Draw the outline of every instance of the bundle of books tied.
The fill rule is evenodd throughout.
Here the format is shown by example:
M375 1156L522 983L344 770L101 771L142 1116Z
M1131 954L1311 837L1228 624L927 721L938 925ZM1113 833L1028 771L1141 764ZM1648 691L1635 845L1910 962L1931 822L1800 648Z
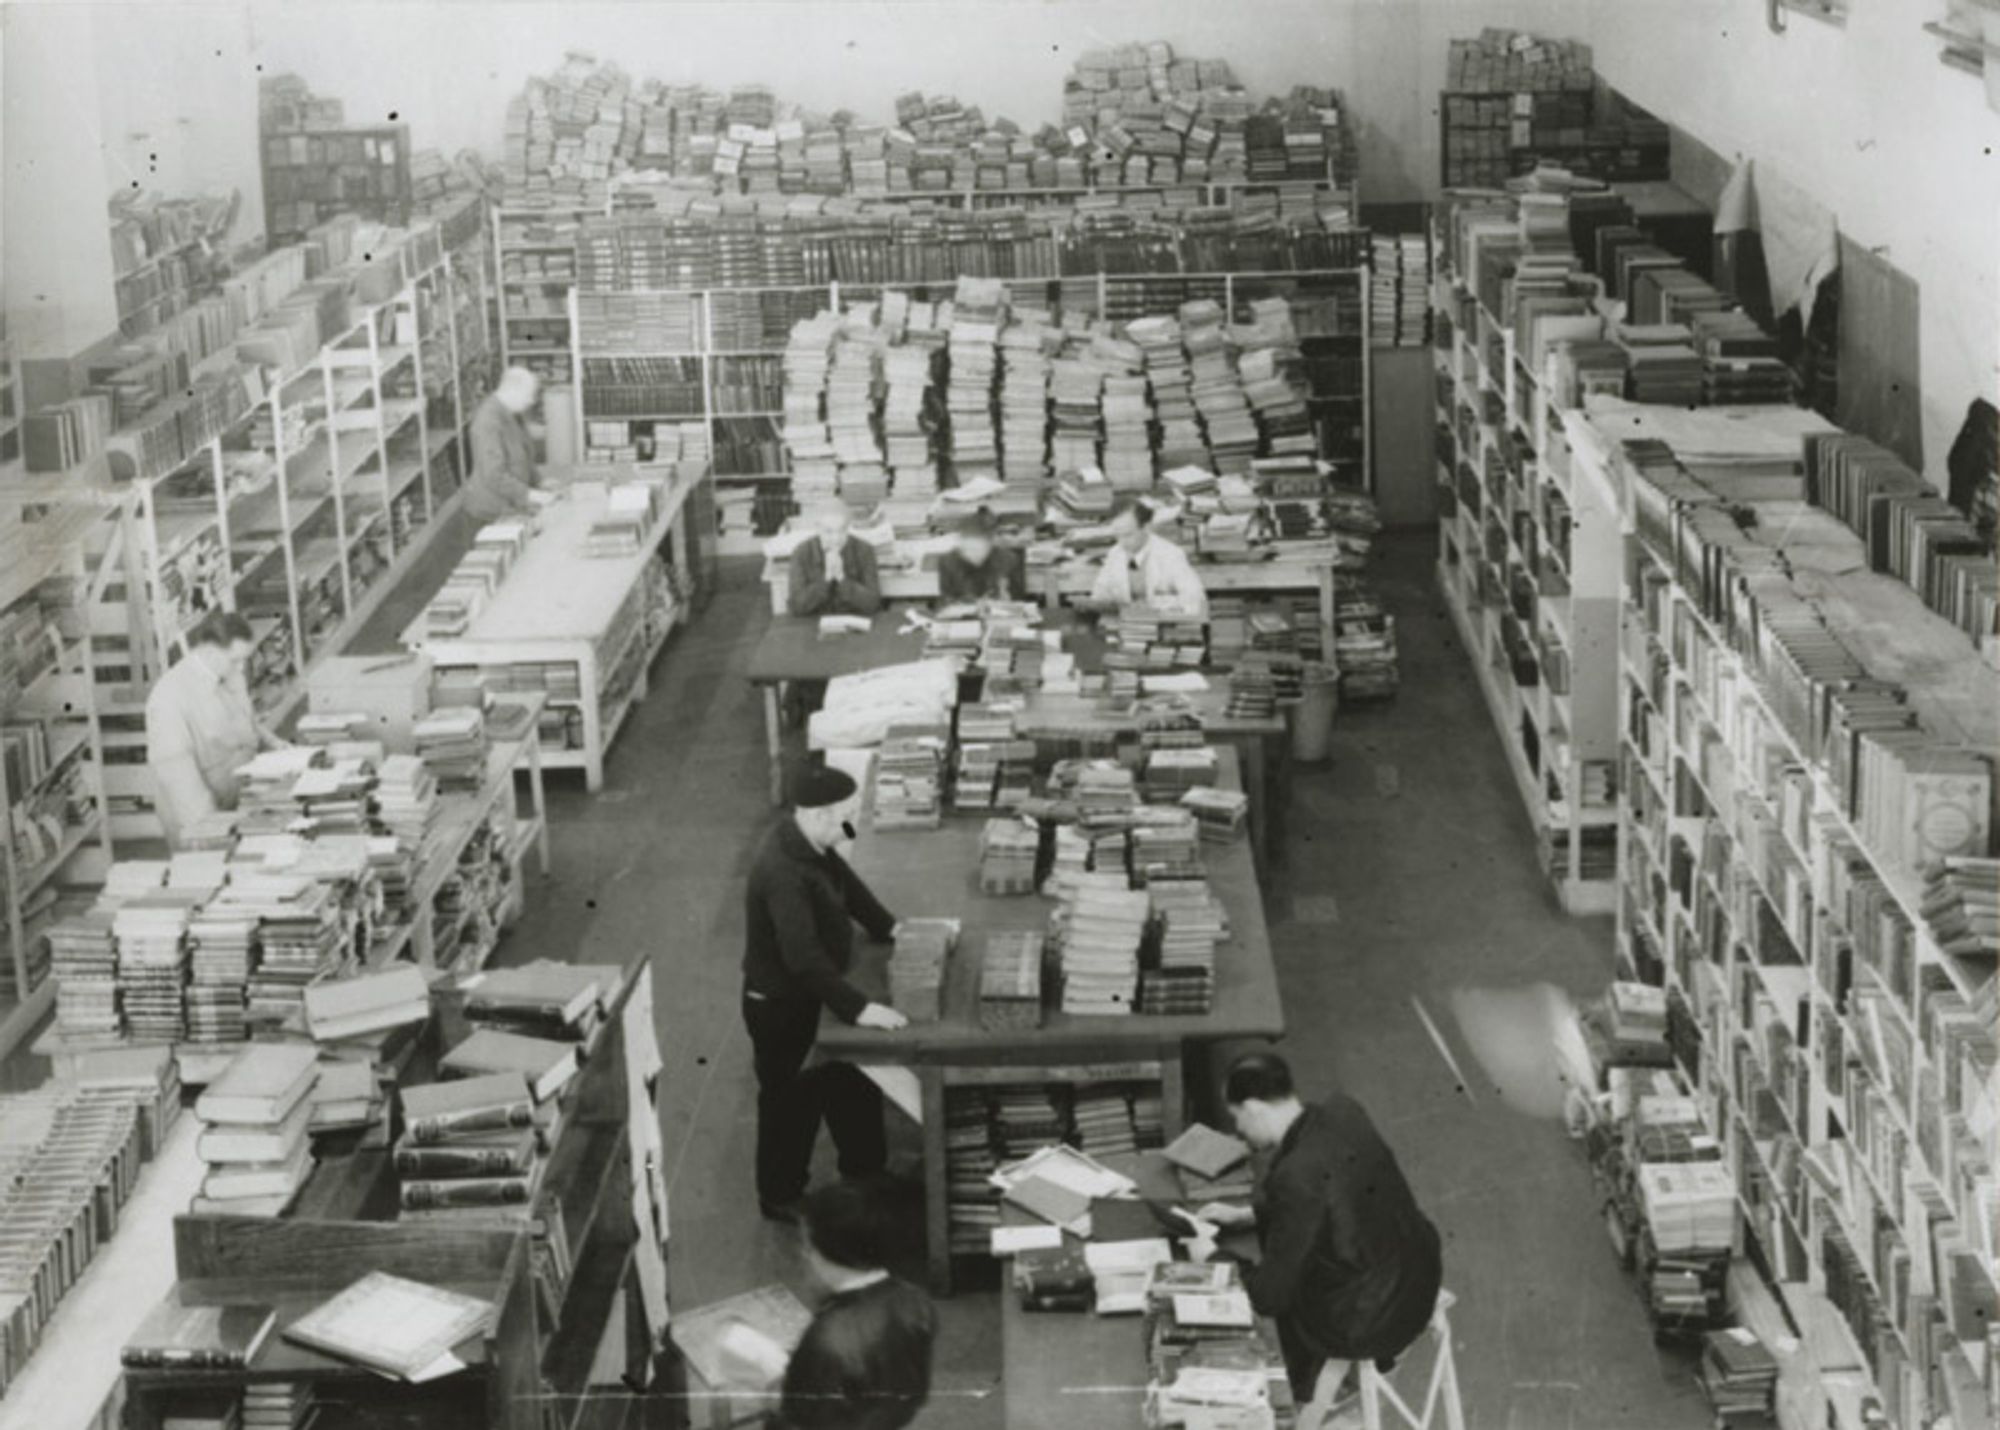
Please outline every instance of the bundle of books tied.
M208 1169L192 1210L226 1215L277 1216L291 1201L313 1166L309 1133L313 1107L310 1097L319 1077L319 1049L310 1043L272 1043L246 1045L196 1100L194 1112L203 1125L196 1149Z
M898 922L887 970L891 1005L915 1023L937 1022L941 1015L943 994L950 955L957 942L960 925L957 919L935 918L910 918Z
M1700 1376L1719 1426L1732 1427L1760 1427L1774 1424L1774 1401L1779 1369L1776 1360L1753 1331L1739 1326L1704 1333Z

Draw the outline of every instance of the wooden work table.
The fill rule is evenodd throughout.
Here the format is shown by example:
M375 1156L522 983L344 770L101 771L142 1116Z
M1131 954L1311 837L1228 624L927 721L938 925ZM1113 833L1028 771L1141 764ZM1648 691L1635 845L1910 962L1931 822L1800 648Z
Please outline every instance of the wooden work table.
M981 1027L978 1016L979 964L989 933L1046 929L1051 903L1039 895L1001 896L981 893L976 872L982 817L948 817L938 830L866 831L854 850L852 866L897 917L955 917L961 921L961 940L947 967L941 1020L890 1033L860 1029L826 1014L817 1043L822 1056L858 1064L908 1068L917 1074L921 1098L929 1269L934 1288L947 1292L951 1281L944 1137L944 1095L947 1085L1021 1081L1024 1069L1068 1070L1157 1065L1169 1138L1182 1128L1186 1100L1182 1058L1192 1049L1223 1040L1281 1036L1285 1025L1260 890L1247 839L1202 845L1209 884L1228 912L1231 938L1217 950L1214 1000L1207 1015L1088 1017L1048 1010L1039 1029L1001 1032ZM865 944L858 952L853 981L876 997L885 995L888 947ZM1224 747L1218 785L1238 788L1239 772L1233 750Z

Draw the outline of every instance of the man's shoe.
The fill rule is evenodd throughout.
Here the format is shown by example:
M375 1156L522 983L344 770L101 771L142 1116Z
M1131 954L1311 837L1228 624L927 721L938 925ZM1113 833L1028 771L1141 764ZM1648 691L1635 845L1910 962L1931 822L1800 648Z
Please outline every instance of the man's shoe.
M789 1225L798 1225L801 1219L801 1198L780 1202L759 1201L761 1217L769 1221Z

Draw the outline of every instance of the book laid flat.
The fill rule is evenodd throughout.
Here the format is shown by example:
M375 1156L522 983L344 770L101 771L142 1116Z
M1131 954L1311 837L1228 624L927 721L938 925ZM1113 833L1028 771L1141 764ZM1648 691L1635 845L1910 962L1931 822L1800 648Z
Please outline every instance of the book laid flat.
M251 1125L273 1125L283 1121L312 1088L317 1076L317 1048L305 1043L251 1043L233 1059L218 1078L196 1099L195 1113L203 1122Z
M516 1070L410 1087L401 1090L406 1140L415 1143L433 1143L460 1136L500 1132L532 1126L535 1120L535 1103L524 1077Z
M202 1160L211 1163L276 1163L288 1161L307 1136L311 1109L309 1104L300 1099L281 1122L271 1125L220 1123L205 1127L198 1138L197 1149Z
M677 1347L705 1384L711 1387L725 1386L731 1382L730 1359L724 1349L724 1340L736 1327L748 1327L787 1352L797 1346L812 1320L811 1313L789 1288L775 1283L674 1317L671 1333Z
M221 1369L245 1367L266 1340L276 1317L270 1305L187 1305L180 1300L181 1288L177 1287L155 1307L127 1341L120 1355L124 1365L134 1367Z
M466 1015L476 1021L542 1023L577 1025L593 1009L601 1009L605 1000L604 979L591 967L541 961L517 967L487 971L467 992Z
M1003 1193L1007 1201L1055 1226L1071 1231L1080 1236L1087 1234L1091 1200L1080 1193L1038 1176L1031 1175L1016 1182Z
M287 1340L416 1384L462 1368L451 1348L489 1326L494 1309L491 1303L437 1287L373 1271L284 1329Z
M422 973L412 965L401 965L383 971L348 979L326 980L308 987L303 994L306 1023L313 1039L323 1041L354 1037L425 1020L430 1014L429 990Z
M461 1137L442 1143L418 1141L406 1133L394 1149L394 1167L403 1177L423 1179L462 1177L513 1176L527 1171L533 1166L538 1142L533 1128L522 1127L475 1137Z
M573 1045L481 1027L446 1054L439 1065L447 1073L458 1076L474 1076L507 1072L521 1074L538 1103L556 1094L578 1071L577 1051Z
M1164 1155L1178 1166L1185 1168L1206 1179L1214 1180L1233 1167L1249 1158L1250 1148L1238 1138L1221 1133L1200 1123L1193 1123L1164 1150Z
M1173 1296L1173 1310L1176 1323L1183 1326L1214 1327L1250 1329L1254 1322L1251 1305L1247 1293L1236 1290L1216 1293L1182 1293Z
M301 1138L288 1158L269 1162L222 1162L212 1165L202 1184L202 1195L212 1200L223 1201L239 1198L257 1198L292 1194L302 1184L311 1166L311 1143Z

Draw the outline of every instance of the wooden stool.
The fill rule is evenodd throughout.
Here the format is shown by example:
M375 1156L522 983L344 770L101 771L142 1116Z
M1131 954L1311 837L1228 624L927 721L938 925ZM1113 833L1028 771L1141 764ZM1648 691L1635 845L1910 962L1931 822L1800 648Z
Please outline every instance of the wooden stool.
M1412 1409L1397 1391L1389 1376L1378 1371L1371 1360L1360 1366L1360 1396L1364 1430L1384 1430L1383 1405L1385 1401L1395 1412L1400 1424L1412 1430L1431 1430L1441 1422L1445 1430L1466 1430L1457 1380L1448 1311L1456 1299L1447 1289L1440 1291L1427 1331L1417 1344L1427 1340L1433 1344L1433 1358L1420 1412Z

